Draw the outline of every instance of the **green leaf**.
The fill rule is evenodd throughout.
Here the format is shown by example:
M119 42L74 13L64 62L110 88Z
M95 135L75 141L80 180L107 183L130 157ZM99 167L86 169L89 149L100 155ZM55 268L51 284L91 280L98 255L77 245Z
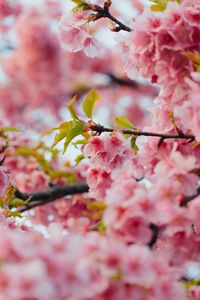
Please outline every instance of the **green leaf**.
M54 142L52 146L53 147L55 147L58 143L64 139L65 139L64 145L64 149L63 154L64 154L70 142L76 137L84 133L84 124L78 119L74 119L71 121L65 122L61 124L58 128L54 128L53 130L59 130L59 132L55 135Z
M63 123L62 123L59 128L54 129L54 130L58 130L58 129L60 130L59 133L56 134L54 140L52 147L52 148L54 147L61 141L65 138L66 138L67 134L70 129L72 125L71 126L72 121L67 122Z
M77 156L75 160L76 164L76 166L85 158L83 154L81 154Z
M161 12L165 10L167 8L168 2L175 2L179 3L183 0L152 0L150 1L156 4L152 5L150 6L152 7L150 7L152 11Z
M122 133L125 139L129 139L131 137L133 136L130 134L128 134Z
M9 201L9 209L16 208L20 206L24 206L28 204L29 200L30 199L26 200L23 200L16 198L12 199Z
M106 227L104 222L102 221L100 221L98 225L98 230L101 234L105 234L106 232Z
M5 204L4 200L1 198L0 199L0 208L4 208Z
M78 117L75 111L75 110L74 106L77 98L77 96L74 96L68 105L68 108L70 112L72 118L74 119L78 119Z
M82 140L78 140L74 142L73 141L73 145L76 147L74 148L79 148L76 146L81 145L86 145L88 143L87 139L80 139Z
M82 122L76 119L74 119L74 120L70 122L70 125L67 131L66 139L65 140L63 154L66 152L68 146L73 139L78 136L82 134L84 130L84 126Z
M87 208L88 210L103 211L107 208L106 204L102 201L93 201L95 202L91 202L87 203Z
M98 92L94 89L92 89L87 95L84 101L83 100L83 104L82 106L83 110L85 113L87 117L91 119L92 117L93 112L96 101L98 101L100 98L100 96Z
M170 118L174 127L176 131L179 135L183 135L183 133L181 129L177 127L179 126L176 125L176 123L173 112L171 110L170 114L169 112Z
M133 129L134 127L134 126L131 121L127 118L123 116L119 116L115 118L115 121L117 125L123 128L129 129Z
M187 290L193 286L199 286L200 284L200 279L193 279L186 281L186 283L184 285L186 289Z
M17 132L20 130L18 128L12 127L5 127L0 129L0 134L8 132Z
M7 219L9 217L17 217L22 218L22 216L21 212L17 211L7 211L6 214Z
M136 154L137 154L139 149L137 145L136 146L136 141L137 137L136 136L132 136L131 141L131 146L136 156Z
M82 0L70 0L75 4L77 5L73 8L74 13L75 12L78 10L90 10L90 7L88 3Z

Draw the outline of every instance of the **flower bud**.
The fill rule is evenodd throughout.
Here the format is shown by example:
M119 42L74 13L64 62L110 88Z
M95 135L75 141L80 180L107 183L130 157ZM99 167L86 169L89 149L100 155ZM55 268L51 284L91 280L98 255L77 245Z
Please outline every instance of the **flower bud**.
M102 10L101 6L94 4L89 4L90 9L97 12L102 11Z
M109 8L111 6L112 2L111 0L105 0L104 5L104 7Z
M98 14L99 13L95 14L90 14L87 18L87 19L89 22L93 22L101 18Z

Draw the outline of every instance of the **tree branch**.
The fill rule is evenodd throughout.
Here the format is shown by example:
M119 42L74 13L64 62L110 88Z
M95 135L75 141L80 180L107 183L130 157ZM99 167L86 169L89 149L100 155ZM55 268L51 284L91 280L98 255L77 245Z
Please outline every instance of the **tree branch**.
M200 196L200 187L198 187L196 193L190 196L188 196L184 198L183 199L180 204L181 207L187 206L187 204L194 200L199 196Z
M108 77L109 81L108 83L101 84L97 84L94 86L98 89L97 90L101 91L101 89L111 89L114 87L118 86L123 88L127 88L127 89L140 91L144 94L148 94L150 96L154 97L158 95L158 88L154 86L149 84L145 84L137 81L119 77L111 73L106 73L103 72L98 74L106 75ZM70 92L69 97L73 97L75 94L79 97L86 94L87 93L94 87L92 86L87 86L87 85L80 88L75 89Z
M20 213L31 209L37 206L43 205L51 202L63 197L78 194L86 193L90 190L89 189L88 185L85 183L78 183L71 185L59 186L55 186L47 190L40 191L31 193L30 194L22 193L21 191L17 190L16 189L15 196L18 198L22 200L29 200L27 205L26 203L24 208L20 209Z
M93 21L95 21L102 18L106 18L110 20L119 26L113 28L113 31L118 32L122 30L124 31L131 32L133 29L128 26L124 24L120 21L117 19L110 13L109 8L111 5L111 1L106 1L103 7L102 7L98 5L90 5L91 10L97 13L98 14L94 15Z
M138 89L140 85L141 84L134 80L132 80L121 78L120 78L111 73L107 73L107 74L111 81L112 82L120 86L129 87L129 88Z
M149 227L152 231L152 235L151 239L148 243L147 245L152 249L155 244L157 241L160 229L158 226L152 223L152 224L149 225Z
M195 140L195 136L188 134L180 133L182 134L168 134L149 132L145 131L129 130L119 130L124 134L139 136L158 137L163 140L162 141L162 142L167 139L186 139L190 141L191 142ZM115 130L115 129L102 126L102 125L91 122L89 129L100 134L104 132L114 132Z

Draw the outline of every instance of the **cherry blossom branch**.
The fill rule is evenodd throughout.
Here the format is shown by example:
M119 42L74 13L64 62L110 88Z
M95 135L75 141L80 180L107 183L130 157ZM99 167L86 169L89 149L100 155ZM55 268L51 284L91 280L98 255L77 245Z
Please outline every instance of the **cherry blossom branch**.
M87 193L89 190L88 184L84 183L77 183L72 185L58 186L54 186L47 190L40 191L27 194L28 193L22 193L21 191L17 190L16 189L15 196L18 198L25 201L28 200L28 202L25 206L25 207L20 209L19 212L24 212L43 205L47 204L56 200L63 197L70 196L77 194ZM154 224L150 224L149 227L152 231L152 236L150 240L147 245L151 248L154 246L158 238L159 232L159 228L158 226Z
M153 248L153 247L157 241L160 229L158 226L152 223L152 224L149 225L149 227L152 231L152 236L150 240L147 245L151 248Z
M124 129L126 130L119 130L124 134L126 134L138 136L159 137L162 142L167 139L186 139L190 141L191 142L195 140L195 136L193 135L181 133L179 134L167 134L150 132L146 131L128 130ZM100 124L97 124L93 122L90 122L90 124L89 129L100 134L104 132L114 132L115 130L116 129L104 127ZM160 145L160 142L159 143Z
M92 15L92 20L95 21L102 18L106 18L110 20L119 26L116 26L118 27L112 28L112 31L118 32L122 30L124 31L131 32L133 29L128 26L124 24L120 21L117 19L111 14L109 9L112 3L110 0L106 0L108 1L105 1L104 6L102 7L98 5L90 5L91 10L97 13L93 17Z
M115 75L111 73L99 73L107 76L109 80L109 82L105 84L101 84L95 85L95 86L99 92L102 89L112 89L114 85L115 86L123 87L132 90L137 90L154 97L158 95L158 88L152 85L150 85L138 82L135 80L130 80L126 78L122 78ZM69 96L72 97L76 94L79 98L87 93L94 87L92 86L83 86L83 87L76 89L75 89L71 92L70 92Z
M149 225L149 227L152 231L152 236L150 240L147 245L152 249L155 244L157 242L160 230L160 228L156 225L152 223L152 224ZM199 196L200 196L200 187L198 187L196 191L197 192L193 194L193 195L185 197L182 201L180 205L182 207L186 206L189 203L194 200Z
M18 198L25 201L29 200L27 204L26 204L24 208L20 209L20 213L31 209L35 207L43 205L54 201L60 198L77 194L87 193L89 190L88 184L84 183L76 183L76 184L60 186L53 186L52 188L45 190L31 193L27 194L28 193L22 193L21 191L17 190L16 189L15 196Z
M193 195L185 197L181 202L180 205L182 207L186 206L187 204L194 200L199 196L200 196L200 187L198 187L196 191L197 192L193 194Z
M125 78L120 78L111 73L107 73L107 74L111 81L112 82L120 86L122 86L129 87L134 89L138 89L141 84L134 80L124 79Z

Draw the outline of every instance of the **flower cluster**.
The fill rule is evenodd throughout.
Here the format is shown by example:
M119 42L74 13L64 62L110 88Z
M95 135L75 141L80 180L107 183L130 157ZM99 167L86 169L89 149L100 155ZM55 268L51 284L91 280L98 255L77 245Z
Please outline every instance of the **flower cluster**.
M120 168L125 160L129 158L133 157L133 152L129 144L130 143L117 132L110 136L106 134L103 138L97 137L92 137L89 141L89 143L85 146L84 151L84 155L90 158L91 164L87 172L87 178L90 188L92 195L96 197L104 197L106 189L110 186L111 182L111 172L116 169Z
M167 267L167 262L163 262L162 257L155 257L147 247L143 246L127 246L120 241L110 238L100 237L98 234L92 233L85 235L75 235L63 236L61 228L53 224L48 228L49 239L45 239L41 234L32 230L27 232L17 228L11 229L6 225L2 225L0 230L1 234L0 253L1 260L0 287L1 294L0 299L20 300L29 298L44 300L57 298L61 300L68 299L121 299L124 297L130 297L136 299L167 299L168 296L171 299L185 299L183 290L179 284L172 280L176 278L175 269Z
M100 43L98 43L97 39L91 34L87 23L88 21L87 16L88 18L88 14L86 14L81 11L75 14L68 16L63 16L60 23L60 36L61 44L64 49L68 51L78 52L82 50L83 50L86 55L92 58L99 56L100 52L100 47L101 47Z
M132 67L139 71L140 75L151 78L153 82L158 82L171 96L174 92L175 85L181 85L184 89L184 78L190 76L191 72L195 71L193 63L188 56L188 52L197 52L198 54L200 41L199 37L200 30L198 21L200 13L200 9L197 1L188 1L183 1L179 4L175 2L168 2L168 6L164 12L157 14L149 9L146 9L143 14L139 16L134 24L134 30L132 34L131 39L128 44L127 60L127 67L130 68L130 72L133 72Z

